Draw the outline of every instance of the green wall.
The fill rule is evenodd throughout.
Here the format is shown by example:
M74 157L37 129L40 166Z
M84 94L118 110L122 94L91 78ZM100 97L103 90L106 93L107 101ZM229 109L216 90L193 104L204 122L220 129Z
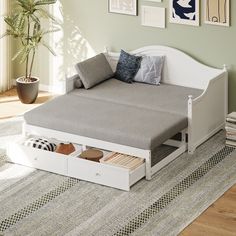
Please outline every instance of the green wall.
M222 68L223 64L227 64L229 68L229 111L236 110L236 13L236 1L231 0L231 27L226 27L207 25L203 23L203 3L201 7L201 27L173 24L168 23L168 0L163 0L162 3L153 3L139 0L139 14L141 5L149 5L166 7L166 29L162 29L149 27L141 26L141 16L129 16L125 15L108 13L108 0L61 0L64 16L64 34L66 42L73 40L77 32L87 41L96 52L103 51L104 46L108 46L113 50L119 51L122 48L128 50L136 49L146 45L166 45L180 49L192 56L201 62L214 67ZM84 55L83 47L77 45L74 49L78 54L79 48ZM65 51L71 46L65 43ZM71 58L74 55L67 55L67 58Z

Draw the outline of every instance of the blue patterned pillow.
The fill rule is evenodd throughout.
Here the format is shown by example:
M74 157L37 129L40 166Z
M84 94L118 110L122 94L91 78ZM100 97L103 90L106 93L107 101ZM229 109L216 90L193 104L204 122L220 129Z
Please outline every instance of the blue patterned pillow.
M142 58L141 56L137 56L131 55L122 50L121 49L120 57L117 66L115 76L116 79L129 83L132 83L133 79L138 71L140 67Z

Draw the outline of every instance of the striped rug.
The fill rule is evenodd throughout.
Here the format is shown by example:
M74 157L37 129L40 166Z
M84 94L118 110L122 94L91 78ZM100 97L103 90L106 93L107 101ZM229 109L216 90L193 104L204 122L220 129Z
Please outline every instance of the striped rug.
M4 163L0 168L0 235L15 235L20 236L30 235L34 236L41 235L59 236L64 235L100 236L121 235L161 235L165 236L178 234L228 189L236 182L236 153L233 148L224 147L224 135L223 130L198 148L194 155L184 154L157 173L151 181L142 180L132 187L130 192L126 192L83 181L8 163ZM9 139L10 135L6 135L4 139ZM1 135L2 141L5 135Z

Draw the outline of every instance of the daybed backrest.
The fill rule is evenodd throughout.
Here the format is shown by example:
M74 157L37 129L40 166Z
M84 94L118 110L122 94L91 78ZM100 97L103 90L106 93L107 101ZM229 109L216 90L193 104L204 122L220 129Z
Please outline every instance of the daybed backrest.
M184 53L179 50L172 48L164 46L149 46L145 47L129 52L135 55L160 56L165 56L165 60L162 77L162 82L172 84L189 87L202 89L206 89L209 81L214 78L221 74L223 71L218 69L212 68L202 64L195 60L191 57ZM116 65L119 57L119 53L107 52L109 62L111 65L113 70L115 71Z

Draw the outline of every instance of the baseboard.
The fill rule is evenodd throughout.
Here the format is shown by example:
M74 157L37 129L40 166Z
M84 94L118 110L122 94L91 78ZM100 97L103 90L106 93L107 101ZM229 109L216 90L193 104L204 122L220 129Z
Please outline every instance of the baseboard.
M65 92L65 88L64 83L62 83L64 84L60 83L56 85L54 84L55 85L50 85L40 84L39 86L39 90L42 91L53 93L60 94L64 94Z
M65 89L65 85L64 81L61 81L56 84L51 85L41 84L40 82L39 86L39 90L42 91L58 94L64 94L66 90ZM16 84L16 83L15 79L12 79L12 85L15 86Z

